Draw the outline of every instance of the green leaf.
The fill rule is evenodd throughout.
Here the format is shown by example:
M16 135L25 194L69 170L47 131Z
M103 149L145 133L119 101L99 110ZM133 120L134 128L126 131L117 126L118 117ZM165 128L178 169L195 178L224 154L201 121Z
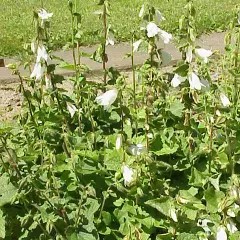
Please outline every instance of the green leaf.
M124 203L124 199L120 197L120 198L116 200L113 204L117 207L119 207Z
M183 112L184 107L184 103L183 105L179 100L175 100L170 106L170 109L169 109L171 113L175 116L180 117L182 116L184 111Z
M115 150L107 150L104 158L104 163L107 169L108 170L112 170L117 171L121 169L122 165L122 160L121 151L118 151L114 149Z
M9 177L8 179L7 174L3 174L0 178L0 190L1 188L0 195L0 207L1 207L6 204L11 202L12 198L14 197L17 192L17 188L11 183L9 181Z
M195 168L193 168L192 171L191 177L189 181L189 184L193 185L191 186L199 187L203 187L206 183L207 180L203 173L199 171Z
M67 70L75 71L75 65L74 64L70 64L66 62L62 62L62 63L58 65L59 68Z
M164 197L156 199L152 200L148 200L150 201L145 202L145 204L150 206L156 209L164 215L168 217L170 217L170 213L169 211L171 208L173 204L173 201L171 197Z
M172 154L176 152L177 152L179 146L176 144L175 143L173 147L170 147L164 144L162 149L158 151L153 151L157 156L168 155Z
M0 209L0 239L4 239L6 234L5 229L5 218L3 217L3 213Z
M207 210L212 213L217 213L218 211L218 205L219 203L225 195L224 193L220 191L216 191L213 187L211 187L205 191L204 194L207 205Z
M84 204L88 207L87 208L85 211L85 215L90 222L93 221L94 217L94 215L98 210L100 206L100 205L96 199L88 198L86 204Z
M180 66L179 66L174 72L183 77L186 77L189 69L189 65L188 64L184 64Z
M103 221L107 226L110 225L112 218L110 213L105 211L103 211L102 214Z
M198 240L198 237L194 234L186 233L182 233L178 235L177 240Z

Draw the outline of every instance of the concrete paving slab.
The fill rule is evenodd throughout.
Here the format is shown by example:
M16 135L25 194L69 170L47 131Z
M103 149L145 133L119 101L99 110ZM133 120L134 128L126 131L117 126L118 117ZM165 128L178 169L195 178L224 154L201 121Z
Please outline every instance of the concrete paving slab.
M131 51L131 47L129 43L122 43L114 46L107 46L106 51L108 55L108 60L107 67L114 67L120 70L127 70L131 68L131 58L122 58ZM223 52L224 50L224 37L226 33L213 33L208 35L204 35L197 40L197 45L198 45L207 49L216 50ZM0 67L0 84L6 84L18 81L17 77L12 75L11 71L3 67ZM92 72L99 73L102 68L102 64L94 61L87 57L82 57L81 60L82 64L86 64ZM165 51L171 54L173 62L177 60L181 59L181 54L173 43L171 43L164 46ZM53 53L53 55L61 58L70 63L73 63L72 50L62 51L61 50ZM148 55L145 53L135 53L134 60L136 65L141 65L147 59ZM94 46L81 48L81 51L91 54L97 49L97 45ZM55 73L66 75L71 75L74 73L71 71L61 69L57 69ZM5 64L13 63L17 60L5 58ZM20 69L22 76L30 74L22 68ZM160 42L159 46L163 47Z

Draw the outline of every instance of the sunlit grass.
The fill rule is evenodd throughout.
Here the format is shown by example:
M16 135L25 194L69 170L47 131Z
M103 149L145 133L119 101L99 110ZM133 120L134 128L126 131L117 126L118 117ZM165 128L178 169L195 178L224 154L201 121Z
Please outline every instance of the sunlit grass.
M15 55L22 51L23 43L29 41L33 35L33 10L41 7L41 1L37 0L23 0L19 1L5 0L1 0L0 7L1 11L0 18L0 55ZM232 15L232 10L239 0L201 0L196 1L197 15L197 24L199 33L207 31L217 31L225 29ZM118 41L124 41L129 39L133 30L138 30L138 14L140 7L145 1L143 0L120 0L116 1L112 1L112 16L110 20L113 27L117 30L116 37ZM54 43L56 47L62 46L69 40L71 28L70 17L67 0L43 0L45 8L49 11L55 13L52 19L53 27ZM83 1L79 1L79 7L81 11L83 19L83 29L84 35L82 40L84 44L92 44L98 42L98 37L101 31L101 23L96 15L91 14L99 8L96 1L87 0ZM176 31L178 20L184 10L185 0L152 0L153 4L159 8L167 19L162 27L174 34Z

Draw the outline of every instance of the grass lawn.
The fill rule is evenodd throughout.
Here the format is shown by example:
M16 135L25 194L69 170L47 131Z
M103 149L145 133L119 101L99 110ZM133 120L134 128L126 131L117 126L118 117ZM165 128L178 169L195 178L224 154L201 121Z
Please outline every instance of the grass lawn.
M22 51L23 42L28 42L33 36L33 17L32 10L41 7L41 0L1 0L0 5L1 12L0 17L0 56L11 55L16 55ZM233 15L232 10L235 4L239 3L239 0L196 0L197 16L197 24L199 33L207 31L217 31L225 28L228 22ZM146 0L112 0L112 9L111 24L117 31L117 41L124 41L129 39L132 29L138 29L138 15L140 7ZM70 13L69 15L67 0L43 0L44 6L48 12L55 13L52 19L54 40L56 47L64 45L69 38L70 32ZM84 34L83 43L88 44L96 43L101 32L101 22L99 22L97 15L91 14L99 8L97 1L89 0L79 1L83 18L83 30ZM154 5L162 12L167 20L163 23L163 28L174 34L176 28L178 23L178 19L184 11L183 7L187 1L183 0L151 0Z

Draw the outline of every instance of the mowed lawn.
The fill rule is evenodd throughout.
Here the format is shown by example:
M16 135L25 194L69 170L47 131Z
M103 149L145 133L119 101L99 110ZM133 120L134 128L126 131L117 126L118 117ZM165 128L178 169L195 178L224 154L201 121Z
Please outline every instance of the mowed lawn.
M30 42L34 35L33 16L33 10L41 7L41 0L0 0L0 56L12 55L16 55L22 52L24 42ZM239 0L196 0L197 16L197 25L199 33L203 32L224 30L230 20L233 16L233 9L235 4L239 3ZM116 31L116 39L119 41L125 41L129 39L131 35L131 30L139 30L139 21L138 14L142 4L147 1L141 0L110 0L112 15L109 20ZM69 40L71 29L70 17L67 0L42 0L44 7L50 12L54 13L52 20L52 28L54 37L53 41L56 48L63 46ZM100 8L97 1L89 0L78 0L80 12L82 13L84 35L82 41L86 45L98 42L98 37L101 33L101 23L98 18L98 16L92 13ZM150 0L164 15L166 20L163 24L162 28L174 34L178 24L178 20L184 11L185 0Z

